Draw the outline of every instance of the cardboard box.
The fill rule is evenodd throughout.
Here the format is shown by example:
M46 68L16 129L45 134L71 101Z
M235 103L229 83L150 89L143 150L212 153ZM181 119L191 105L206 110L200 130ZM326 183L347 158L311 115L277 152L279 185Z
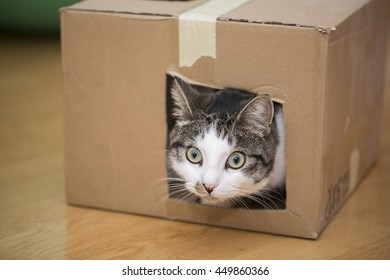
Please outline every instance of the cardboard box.
M87 0L61 10L64 106L66 193L68 202L73 204L213 225L316 239L355 188L372 167L378 157L381 104L384 83L385 56L389 8L386 0L311 1L265 0L241 1L239 6L214 2L214 7L206 7L208 1ZM267 93L275 100L283 104L286 141L286 210L256 210L228 209L187 203L168 197L168 187L157 187L159 179L167 177L165 153L167 135L166 96L167 71L173 71L193 81L217 87L232 87ZM203 8L207 16L197 14L192 11ZM188 33L192 23L194 33Z

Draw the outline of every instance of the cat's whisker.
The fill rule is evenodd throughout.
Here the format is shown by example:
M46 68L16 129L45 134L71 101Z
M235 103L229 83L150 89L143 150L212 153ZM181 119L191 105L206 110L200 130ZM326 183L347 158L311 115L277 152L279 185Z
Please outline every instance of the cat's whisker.
M267 200L272 200L276 205L276 202L280 202L283 206L285 204L285 200L282 199L276 196L272 195L268 193L261 193L261 194L263 197L269 199ZM279 208L278 206L277 208Z
M187 194L188 191L184 189L180 188L181 189L177 189L173 191L172 190L169 194L169 197L175 198L179 198L179 196L175 197L176 195L181 194Z
M172 196L172 191L175 190L181 190L185 189L185 180L184 180L180 178L159 178L160 182L156 183L150 191L155 195L159 196L163 196L163 200ZM167 179L169 179L178 180L173 183L169 183Z
M244 213L245 219L246 220L248 220L248 215L250 215L252 222L254 222L256 221L254 216L253 213L249 207L241 197L233 197L231 200L238 205L239 205L243 206L236 209L239 209L240 213Z
M184 182L187 181L183 179L178 177L162 177L164 178L160 178L156 179L157 182L166 181L180 181Z
M249 208L247 204L238 196L236 197L234 197L230 198L231 201L238 204L242 206L243 209L244 207L244 210L248 210Z
M168 184L164 182L164 184L162 181L161 183L153 185L151 189L150 187L150 193L159 192L169 191L168 190Z
M172 196L174 191L183 190L183 186L172 186L169 191L168 188L162 188L158 190L155 192L158 196L162 196L166 198L170 197L171 196Z
M270 202L271 202L274 207L273 209L275 210L279 210L280 208L280 206L277 206L279 205L275 202L275 198L271 196L268 196L268 194L264 195L263 194L263 198ZM280 200L283 204L283 206L285 202L281 200ZM284 206L283 208L285 208Z
M261 196L262 199L266 199L267 200L271 203L273 204L274 208L270 207L270 209L280 209L280 208L276 203L275 201L279 201L283 206L285 204L285 200L281 198L283 197L282 194L275 190L267 189L262 189L257 191L257 194ZM253 195L253 190L252 190L249 188L241 187L241 192L242 190L246 195L251 194ZM271 191L276 193L279 197L270 193ZM270 205L268 204L267 204L268 206Z
M253 201L262 206L267 213L271 213L273 212L269 210L273 210L273 209L269 207L269 206L266 202L259 198L254 195L251 194L241 193L242 196L248 198L248 199Z
M277 205L272 198L268 197L268 194L264 193L262 193L259 199L260 199L268 206L269 210L273 210L278 209L278 206ZM270 201L268 202L271 203L271 204L269 204L264 200ZM272 203L273 207L271 207L271 206Z
M171 200L173 201L182 200L186 196L188 192L185 188L178 186L177 185L177 189L175 189L169 193L167 192L165 196L164 196L159 200L158 205L159 205L167 200L167 199L172 198L173 198L172 196L176 196L178 197L174 197L175 198ZM180 194L184 194L182 195L180 197ZM174 187L176 187L175 185Z
M153 193L153 194L158 196L160 198L158 202L158 204L162 203L162 202L171 196L170 191L174 190L175 191L179 190L183 190L183 185L173 185L168 188L168 186L166 183L165 185L161 185L157 187L154 188Z
M193 203L195 202L197 198L193 197L196 196L190 192L186 191L188 190L183 190L183 195L181 196L179 196L172 200L176 202L173 207L172 210L173 211L175 211L177 206L178 205L182 203L182 202Z
M156 180L157 181L156 183L152 185L152 189L160 188L162 185L162 187L166 187L172 184L183 183L187 182L186 181L182 179L178 178L161 178Z
M283 206L285 204L285 200L280 197L283 197L282 194L276 191L275 191L277 195L272 195L269 190L262 190L264 191L260 191L261 196L268 199L268 200L272 201L276 208L277 209L279 209L280 208L276 205L275 201L278 201L282 203ZM277 196L278 194L279 196L279 197Z

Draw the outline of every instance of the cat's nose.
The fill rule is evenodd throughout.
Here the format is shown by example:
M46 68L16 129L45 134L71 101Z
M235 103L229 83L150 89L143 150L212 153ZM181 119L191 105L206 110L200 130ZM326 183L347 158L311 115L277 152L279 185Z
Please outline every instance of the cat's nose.
M211 194L211 193L217 185L215 184L207 184L203 183L203 185L206 191L210 194Z

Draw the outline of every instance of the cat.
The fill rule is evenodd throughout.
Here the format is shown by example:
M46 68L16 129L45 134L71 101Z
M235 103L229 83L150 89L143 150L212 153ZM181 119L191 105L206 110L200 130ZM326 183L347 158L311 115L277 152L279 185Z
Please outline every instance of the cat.
M170 180L170 192L174 198L178 193L183 197L192 197L198 202L206 205L230 208L234 207L278 209L285 209L285 200L284 123L282 105L272 102L270 96L265 94L256 94L245 90L233 88L213 89L189 84L179 77L171 76L168 83L168 115L167 163Z

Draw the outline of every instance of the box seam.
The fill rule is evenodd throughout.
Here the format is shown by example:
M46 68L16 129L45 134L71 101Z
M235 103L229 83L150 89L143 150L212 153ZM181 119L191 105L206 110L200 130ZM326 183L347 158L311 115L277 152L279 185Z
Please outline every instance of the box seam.
M317 163L316 170L319 170L317 177L315 181L319 183L319 190L317 198L317 205L319 206L317 209L317 216L315 228L316 228L316 232L321 233L323 228L321 224L322 199L321 199L324 187L323 182L324 181L322 172L323 168L323 163L322 158L324 146L324 125L326 121L325 117L326 113L326 106L325 101L327 97L328 93L327 89L328 75L328 62L329 44L330 36L326 36L326 38L320 38L320 49L324 54L321 58L321 65L319 70L322 72L320 83L320 91L321 93L319 99L319 114L317 122L317 128L318 126L317 135Z

